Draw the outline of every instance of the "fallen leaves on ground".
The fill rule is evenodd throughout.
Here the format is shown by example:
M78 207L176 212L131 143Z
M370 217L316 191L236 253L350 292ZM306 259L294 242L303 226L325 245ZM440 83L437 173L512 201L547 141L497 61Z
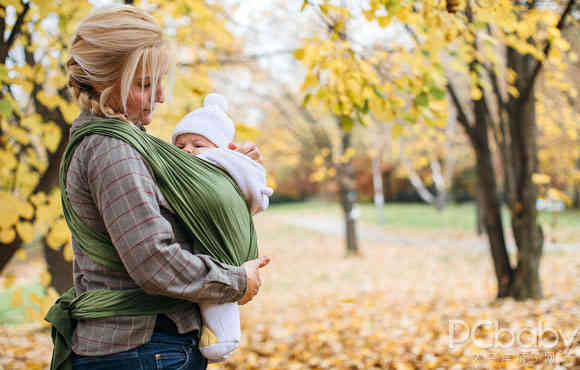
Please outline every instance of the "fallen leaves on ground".
M542 259L541 270L545 299L538 301L516 302L510 299L495 301L495 280L490 256L486 250L463 248L408 247L365 242L361 244L362 256L345 258L343 241L339 238L274 222L267 217L257 217L262 255L272 256L272 263L262 270L263 285L257 298L242 308L243 344L226 362L210 365L210 370L329 369L560 369L580 367L580 332L568 351L563 342L579 328L580 306L580 251L549 253ZM5 328L0 328L0 369L46 368L49 362L51 346L48 331L38 328ZM536 328L540 327L556 329L559 341L554 348L508 346L510 332L518 334L523 327ZM450 348L450 320L462 320L465 327L457 326L454 338L457 345ZM495 348L480 348L476 342L489 343L497 333L501 334ZM490 320L498 329L488 326L472 331L478 320ZM522 333L524 344L533 343L533 335ZM458 343L467 328L472 336L463 343ZM554 341L554 337L548 333L543 336L544 341ZM447 240L452 240L446 235L439 235Z

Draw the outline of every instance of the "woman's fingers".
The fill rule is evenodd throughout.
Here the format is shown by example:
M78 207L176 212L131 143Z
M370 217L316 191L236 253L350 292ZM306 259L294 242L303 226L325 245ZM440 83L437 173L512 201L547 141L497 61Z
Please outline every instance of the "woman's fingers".
M257 295L262 284L261 278L259 273L259 269L267 265L271 260L269 256L264 256L256 259L245 262L242 266L246 270L247 284L245 295L237 302L241 305L245 304L252 300L255 295Z

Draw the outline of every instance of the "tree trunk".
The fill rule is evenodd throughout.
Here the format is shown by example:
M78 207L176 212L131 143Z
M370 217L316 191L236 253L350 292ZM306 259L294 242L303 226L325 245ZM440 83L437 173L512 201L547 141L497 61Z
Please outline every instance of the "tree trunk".
M49 247L45 238L42 240L44 253L48 271L51 275L51 281L50 285L56 289L61 295L73 286L73 264L65 259L63 252L65 246L64 245L58 250Z
M5 244L0 244L0 273L2 272L11 259L21 246L22 246L23 242L17 233L16 234L15 239L11 243Z
M48 167L42 175L36 188L35 193L43 192L47 194L59 186L58 177L61 160L69 140L69 134L70 126L65 120L60 108L50 109L40 102L38 98L38 93L42 90L42 86L35 84L32 95L36 111L44 117L51 120L57 124L60 130L61 138L57 148L54 152L48 152ZM63 247L58 251L49 247L46 242L46 238L42 238L42 242L44 251L45 260L48 272L52 275L51 284L58 292L62 294L72 286L72 273L73 269L72 262L65 260L62 253ZM64 89L58 92L64 100L68 97Z
M357 198L354 177L354 173L351 159L345 162L339 161L337 168L340 201L343 211L345 224L346 242L346 255L355 255L359 254L358 242L356 226L356 221L358 217L355 207ZM342 156L346 154L347 149L351 147L351 131L342 131Z
M372 161L372 176L373 180L374 200L374 204L376 209L377 223L384 224L385 220L384 213L384 201L383 184L382 177L380 161L381 162L379 155L374 155Z
M497 298L507 297L510 293L510 285L513 273L507 252L501 215L501 208L497 193L497 188L496 177L493 165L488 134L488 123L483 100L474 101L475 124L469 136L476 155L476 167L478 182L478 187L481 191L480 193L484 227L488 238L497 281L498 289Z
M532 90L526 101L516 98L510 98L508 111L512 161L504 166L510 166L513 176L513 193L511 197L515 202L511 204L512 230L518 251L517 265L511 286L511 295L516 299L521 300L530 298L537 299L542 298L542 289L539 274L539 268L543 245L543 233L537 221L536 201L537 197L537 189L532 180L532 175L537 171L537 129L535 113L535 97ZM533 56L522 55L513 49L508 48L507 56L508 64L519 76L519 87L526 83L526 76L530 75L534 62Z
M580 183L577 183L574 187L574 192L573 203L572 207L578 209L580 208ZM579 169L580 169L580 158L579 158L576 163L576 168Z
M476 220L476 229L477 235L482 235L484 231L484 208L482 202L481 192L479 183L477 183L476 186L475 202Z
M497 280L498 288L497 296L500 298L508 296L510 291L509 288L513 271L510 264L505 242L499 202L497 196L497 187L494 173L491 161L491 154L489 147L485 148L476 148L477 168L477 173L481 191L483 223L489 242Z

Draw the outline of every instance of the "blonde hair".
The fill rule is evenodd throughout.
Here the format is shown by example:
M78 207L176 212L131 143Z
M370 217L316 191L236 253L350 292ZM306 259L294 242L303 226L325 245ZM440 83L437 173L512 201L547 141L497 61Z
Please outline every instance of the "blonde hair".
M70 47L70 56L67 62L68 85L79 104L82 108L107 117L116 118L129 122L127 115L127 103L129 92L137 70L140 64L142 79L149 76L152 90L150 106L152 110L155 103L157 88L160 80L168 69L173 72L174 63L170 56L175 53L169 52L173 45L163 37L162 28L153 17L143 10L127 5L114 5L96 9L79 24ZM122 112L115 111L108 102L115 84L120 81L121 104ZM94 85L107 86L99 93Z

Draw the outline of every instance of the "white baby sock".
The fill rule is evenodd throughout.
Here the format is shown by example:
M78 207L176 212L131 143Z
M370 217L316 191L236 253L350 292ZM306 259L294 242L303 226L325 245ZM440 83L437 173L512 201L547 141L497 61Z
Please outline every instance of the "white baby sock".
M239 308L238 303L233 303L217 304L201 303L199 304L203 320L203 326L199 346L200 352L211 362L219 362L225 360L239 345L241 337L240 318Z

